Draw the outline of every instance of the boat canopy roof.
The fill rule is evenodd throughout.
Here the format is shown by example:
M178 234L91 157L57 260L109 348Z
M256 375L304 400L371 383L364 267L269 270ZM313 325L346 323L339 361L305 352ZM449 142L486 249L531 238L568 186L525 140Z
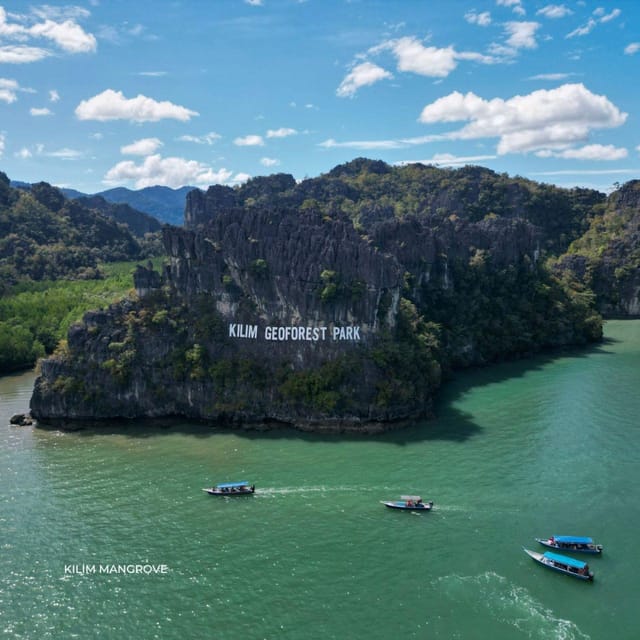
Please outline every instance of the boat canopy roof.
M546 552L543 557L545 557L559 563L578 569L582 569L588 565L582 561L576 560L570 557L550 552Z
M554 539L558 542L570 544L593 544L593 540L589 537L569 536L554 535Z
M411 495L403 495L401 496L401 500L409 501L408 500L414 501L418 501L422 500L421 496Z
M238 482L233 482L217 484L216 487L219 488L228 488L239 487L248 486L249 483L246 481L242 481Z

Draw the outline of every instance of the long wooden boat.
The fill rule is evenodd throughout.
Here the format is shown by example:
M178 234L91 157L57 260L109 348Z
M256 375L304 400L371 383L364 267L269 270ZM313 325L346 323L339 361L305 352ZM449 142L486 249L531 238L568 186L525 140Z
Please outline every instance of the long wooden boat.
M242 481L238 482L232 482L219 484L210 488L205 488L202 490L211 495L222 496L229 496L250 495L255 492L255 485L251 485L246 481Z
M542 565L554 570L582 580L593 580L594 574L589 568L587 563L559 554L551 552L539 553L523 548L525 552L535 561Z
M424 502L420 496L401 496L400 501L382 501L380 502L389 508L394 509L414 511L430 511L433 506L433 501Z
M603 549L603 545L594 543L593 539L589 537L571 536L561 536L555 535L545 539L536 538L536 541L542 545L552 549L575 552L580 552L596 554L602 553Z

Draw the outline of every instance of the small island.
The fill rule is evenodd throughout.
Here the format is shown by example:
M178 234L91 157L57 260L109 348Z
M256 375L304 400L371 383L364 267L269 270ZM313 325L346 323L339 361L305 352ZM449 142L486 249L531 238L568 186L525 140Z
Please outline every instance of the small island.
M396 168L379 161L356 159L319 177L298 183L288 174L254 178L238 188L216 186L188 193L184 227L164 226L162 239L170 261L162 273L140 265L135 274L136 295L104 309L87 313L55 353L41 362L31 404L32 415L42 422L181 417L240 427L290 426L311 430L372 432L431 415L434 397L442 383L455 369L525 356L547 349L599 341L602 335L602 312L631 315L638 307L638 270L619 263L630 255L618 246L621 233L597 236L603 247L593 252L595 228L637 228L639 186L632 182L610 196L588 189L562 189L472 166L454 170L416 164ZM600 277L610 284L600 293Z

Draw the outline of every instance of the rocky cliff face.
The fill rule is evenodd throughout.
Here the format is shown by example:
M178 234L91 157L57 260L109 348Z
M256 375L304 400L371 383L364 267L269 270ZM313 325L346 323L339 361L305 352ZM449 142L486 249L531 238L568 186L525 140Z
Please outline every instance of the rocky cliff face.
M32 400L32 413L41 420L179 416L240 424L286 423L303 428L359 430L428 415L443 369L531 352L546 346L597 339L599 326L590 309L573 302L566 292L538 263L541 231L523 218L486 215L476 221L455 216L407 216L399 220L393 213L360 227L343 210L298 200L294 179L283 175L256 181L245 191L219 186L189 194L184 228L164 227L164 243L171 261L162 277L140 266L135 276L138 298L86 315L83 322L70 330L66 348L43 362ZM388 176L383 163L378 176Z
M557 268L562 271L569 271L596 294L599 309L605 316L626 317L640 317L640 180L634 180L627 183L610 195L604 213L594 218L588 232L571 246L569 253L561 257Z

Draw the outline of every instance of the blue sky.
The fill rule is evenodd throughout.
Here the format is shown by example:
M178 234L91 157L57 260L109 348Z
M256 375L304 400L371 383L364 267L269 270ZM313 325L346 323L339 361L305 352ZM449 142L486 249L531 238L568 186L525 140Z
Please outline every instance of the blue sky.
M446 166L473 164L562 186L582 185L609 191L614 183L640 177L640 82L640 3L635 0L546 2L542 0L126 0L94 0L70 4L0 0L0 167L12 180L41 181L94 193L117 185L126 187L238 184L249 177L285 171L300 179L317 175L360 155L396 163L418 161Z

